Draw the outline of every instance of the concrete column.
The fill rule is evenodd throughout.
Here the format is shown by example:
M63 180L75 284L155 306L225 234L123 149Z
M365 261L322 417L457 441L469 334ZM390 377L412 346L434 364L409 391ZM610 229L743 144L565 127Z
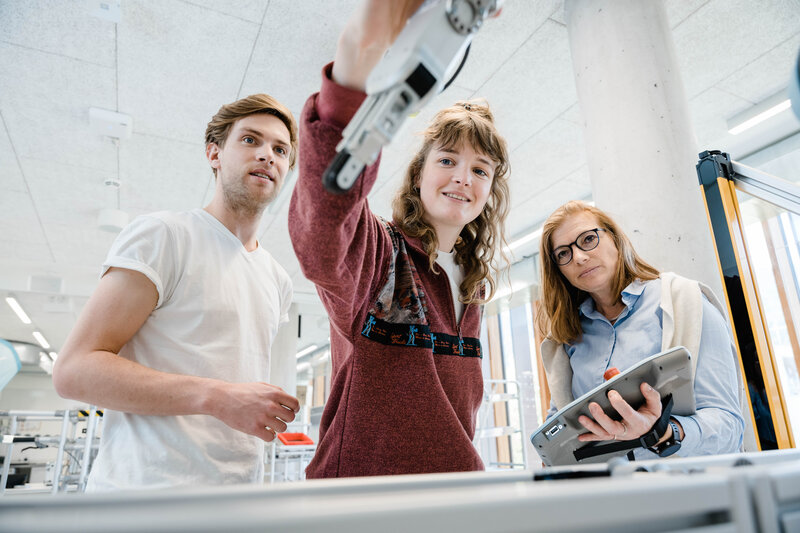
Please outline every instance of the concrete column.
M280 387L293 396L296 396L297 366L297 361L296 357L297 347L298 319L299 315L296 304L292 304L289 313L289 322L281 326L272 344L270 367L270 383Z
M698 151L664 6L660 0L565 0L565 12L580 107L584 118L588 163L596 205L614 216L622 226L643 258L662 271L671 271L705 282L721 297L721 283L705 209L695 170Z

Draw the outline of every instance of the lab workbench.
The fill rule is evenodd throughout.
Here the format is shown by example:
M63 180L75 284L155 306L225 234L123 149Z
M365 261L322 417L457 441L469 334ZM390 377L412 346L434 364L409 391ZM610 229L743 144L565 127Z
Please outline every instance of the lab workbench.
M690 459L610 463L606 465L522 471L470 473L318 480L292 484L106 494L62 494L44 497L22 496L0 500L0 530L35 532L133 532L290 531L406 532L447 531L496 533L526 531L570 532L599 531L636 532L677 531L718 532L775 532L800 531L800 450L791 450Z

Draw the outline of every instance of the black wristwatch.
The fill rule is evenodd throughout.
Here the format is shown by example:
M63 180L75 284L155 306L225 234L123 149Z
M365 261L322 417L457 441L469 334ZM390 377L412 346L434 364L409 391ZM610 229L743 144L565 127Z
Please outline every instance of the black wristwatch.
M677 452L681 447L680 429L674 421L670 421L669 426L672 430L672 435L666 440L655 447L655 449L650 448L661 457L667 457Z
M637 438L624 441L617 441L607 444L599 444L591 442L573 451L573 455L578 462L590 458L611 453L630 450L640 447L647 449L663 457L671 455L678 451L681 445L680 436L680 430L676 423L672 421L670 417L674 403L671 393L661 399L662 405L662 413L649 431ZM663 443L657 444L670 427L672 428L672 435Z

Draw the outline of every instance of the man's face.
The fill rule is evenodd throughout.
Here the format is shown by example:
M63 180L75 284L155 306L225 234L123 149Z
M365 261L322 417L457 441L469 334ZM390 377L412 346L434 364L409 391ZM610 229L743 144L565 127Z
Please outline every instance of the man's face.
M290 134L284 123L276 116L264 113L260 113L243 117L234 123L222 148L213 143L207 146L206 154L211 166L217 171L218 193L221 188L225 204L233 211L254 216L259 215L263 210L277 195L288 171L290 162Z

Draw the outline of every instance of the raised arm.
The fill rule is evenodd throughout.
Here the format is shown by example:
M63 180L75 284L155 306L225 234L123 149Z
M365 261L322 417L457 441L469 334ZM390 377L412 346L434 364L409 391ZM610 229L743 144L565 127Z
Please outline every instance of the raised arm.
M265 427L281 432L287 428L284 422L292 421L299 406L298 401L278 387L263 383L231 383L215 379L167 373L152 369L118 355L122 348L142 326L156 306L158 295L155 285L143 274L127 269L111 268L101 279L62 349L54 367L53 380L56 390L61 396L120 411L143 415L212 415L237 430L271 441L276 435Z
M378 163L366 168L359 180L347 193L340 195L330 194L321 183L322 175L334 157L344 129L366 96L363 91L366 77L402 28L421 1L393 2L370 0L360 5L350 18L339 40L335 63L323 69L323 80L320 92L310 97L301 115L299 178L294 190L289 213L289 229L295 251L305 276L316 284L334 324L344 329L354 328L353 316L366 305L371 294L369 290L388 266L388 257L392 252L391 241L381 223L369 210L367 197L377 178Z
M350 16L339 38L332 73L332 80L343 86L364 93L367 77L402 30L408 19L422 4L424 0L401 0L388 2L384 0L366 0L361 3Z

